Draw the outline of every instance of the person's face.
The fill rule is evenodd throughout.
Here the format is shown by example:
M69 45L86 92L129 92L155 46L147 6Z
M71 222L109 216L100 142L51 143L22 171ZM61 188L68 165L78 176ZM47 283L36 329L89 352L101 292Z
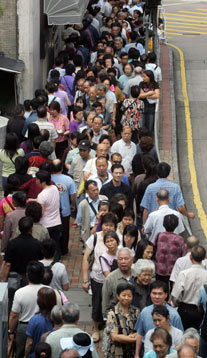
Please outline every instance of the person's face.
M110 81L109 80L105 80L104 83L108 92L109 88L110 90Z
M186 339L185 339L184 343L189 345L193 347L198 355L199 351L199 345L198 341L194 338L188 338Z
M78 99L80 100L76 101L76 105L81 107L82 109L84 105L84 104L82 100L83 99Z
M89 127L92 128L94 117L95 119L96 112L90 112L88 116L86 121Z
M142 258L144 259L148 259L150 260L152 258L153 254L153 246L149 245L148 245L144 251L143 256Z
M98 176L102 177L102 176L106 175L107 170L108 166L108 165L107 161L103 159L99 159L96 164L97 172Z
M88 77L92 76L93 78L94 74L93 71L90 71L88 72L86 77Z
M105 62L105 67L108 68L112 67L112 63L111 59L106 59Z
M88 81L84 82L83 87L85 93L88 94L88 93L90 86L88 82L86 82Z
M111 158L111 161L112 165L117 164L121 164L122 160L120 156L116 155L114 155L112 160Z
M163 290L163 288L156 288L152 289L152 290L150 294L151 299L153 304L157 306L158 305L162 305L164 304L167 297L167 292L166 294Z
M59 114L57 110L55 109L50 109L50 115L53 117L57 117Z
M120 27L116 26L113 26L112 29L111 33L112 31L112 36L113 34L116 38L119 34L120 32Z
M149 285L151 281L152 277L152 271L146 270L144 271L142 271L140 275L139 275L137 279L138 279L138 281L140 284L146 286L144 285Z
M98 43L97 48L97 50L101 50L104 49L104 44L102 43Z
M79 149L79 153L81 157L83 160L87 160L89 155L89 150L87 150Z
M126 206L125 200L119 200L118 202L121 206L122 204L123 210L127 207Z
M76 120L81 121L83 118L83 111L79 111L76 115L76 117L75 115Z
M126 75L127 76L131 76L132 72L132 69L130 65L126 65L124 71L124 72Z
M129 307L132 302L133 298L133 295L131 290L126 290L122 291L119 295L117 295L118 300L121 305L121 306L125 307Z
M194 358L195 356L195 355L192 349L190 348L192 347L187 347L185 348L181 351L179 356L181 357L179 358Z
M156 353L158 358L164 358L168 353L169 348L168 345L166 345L162 339L157 339L159 338L155 339L154 338L153 345L153 349Z
M96 114L98 115L102 113L102 107L100 106L101 107L96 107Z
M124 65L128 63L128 54L127 56L123 56L121 59L122 66L123 65Z
M73 138L72 140L71 138L71 142L74 147L77 147L77 138Z
M120 251L122 252L119 252L117 260L119 269L123 272L128 272L130 269L132 265L133 261L133 259L128 251L124 250Z
M106 157L108 152L108 151L105 145L103 144L99 144L97 147L96 151L97 157L103 156Z
M125 127L122 132L121 134L122 138L126 143L131 141L132 132L131 131L130 127Z
M84 85L83 87L84 83L84 81L85 80L81 79L79 80L78 80L77 84L80 91L83 92L84 92Z
M90 87L88 93L89 97L91 100L95 100L96 98L96 91L95 87Z
M105 222L107 223L103 223L101 229L102 227L102 230L104 234L109 231L113 231L115 230L115 226L114 223L110 222Z
M150 83L150 79L144 72L143 75L143 79L144 83L149 84Z
M102 216L103 216L107 213L109 212L109 208L108 205L101 205L99 211L99 212L101 215Z
M111 145L109 140L108 139L104 139L102 142L102 144L104 144L106 146L107 150L109 149Z
M106 100L104 99L100 99L99 101L102 105L102 111L106 110L105 109Z
M110 237L109 236L106 240L105 245L110 251L115 251L117 250L117 246L118 246L117 242L114 238Z
M118 40L115 40L114 45L117 50L120 50L122 47L122 42Z
M100 118L94 118L93 125L92 124L94 132L97 133L99 132L102 126L102 119Z
M93 184L90 184L88 188L87 192L91 199L95 201L98 199L99 192L98 187Z
M111 28L112 23L112 19L109 19L106 24L106 27Z
M124 228L125 226L133 224L134 222L133 218L129 216L127 216L129 217L125 216L122 218L122 223Z
M115 14L116 16L117 12L118 14L119 8L115 6L112 11L114 15Z
M113 178L113 180L117 183L121 183L123 177L123 173L124 174L122 169L121 168L118 168L114 169L114 170L112 174Z
M167 318L159 314L153 314L153 322L157 329L158 328L163 328L167 329L169 322L169 318Z
M130 236L132 235L126 234L124 237L125 246L130 249L131 249L133 244L135 240L135 237Z

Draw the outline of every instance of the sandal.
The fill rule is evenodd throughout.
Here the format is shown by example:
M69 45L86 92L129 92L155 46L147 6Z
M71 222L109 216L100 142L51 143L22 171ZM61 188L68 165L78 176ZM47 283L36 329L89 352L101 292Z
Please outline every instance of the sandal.
M93 332L92 336L94 344L95 343L99 342L100 339L99 332L95 331L96 332Z

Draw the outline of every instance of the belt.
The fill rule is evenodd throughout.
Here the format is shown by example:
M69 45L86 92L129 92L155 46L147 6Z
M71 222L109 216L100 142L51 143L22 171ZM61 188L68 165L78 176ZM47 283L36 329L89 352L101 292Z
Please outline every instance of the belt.
M19 321L19 324L28 324L30 322L25 322Z

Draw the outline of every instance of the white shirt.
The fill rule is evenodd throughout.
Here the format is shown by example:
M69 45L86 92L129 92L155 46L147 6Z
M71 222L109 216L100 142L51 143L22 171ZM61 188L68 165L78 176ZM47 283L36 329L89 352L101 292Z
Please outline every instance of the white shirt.
M147 233L151 233L151 235L149 239L152 243L158 233L166 232L166 230L163 225L163 221L165 216L168 215L173 214L177 216L179 220L179 221L178 225L174 231L174 233L179 234L186 230L185 229L183 223L181 214L177 211L170 209L168 205L161 205L157 210L151 213L150 213L144 226L144 232Z
M87 161L87 162L83 170L85 172L90 172L91 174L92 175L97 176L96 161L97 157L93 158ZM108 169L112 168L111 167L111 163L112 162L108 161Z
M170 281L175 282L176 282L177 279L180 272L184 270L188 269L192 266L192 262L190 259L191 252L188 252L186 255L177 259L174 265L172 272L171 271ZM206 271L207 267L207 261L206 259L202 261L202 266Z
M169 332L172 338L172 348L176 347L176 346L181 344L182 336L183 336L183 332L179 329L173 326L171 326L170 331L171 332ZM150 329L147 333L145 337L144 346L144 353L146 353L151 350L153 349L153 345L151 341L150 340L151 336L155 329Z
M109 182L113 179L112 175L109 173L107 173L107 178L103 181L96 175L89 176L91 177L88 179L96 181L99 191L100 191L103 185L108 183Z
M111 148L111 152L112 154L116 152L122 155L122 164L124 168L127 172L131 174L133 173L132 168L132 160L136 153L136 144L131 141L129 145L122 139L120 139L113 144Z

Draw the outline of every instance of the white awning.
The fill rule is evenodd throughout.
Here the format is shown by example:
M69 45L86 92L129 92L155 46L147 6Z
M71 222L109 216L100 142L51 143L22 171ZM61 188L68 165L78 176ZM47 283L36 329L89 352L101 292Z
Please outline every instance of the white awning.
M3 71L20 74L23 71L24 67L24 62L22 60L18 60L5 57L4 55L0 55L0 70Z
M82 19L84 15L89 2L89 0L44 0L44 13L47 14L48 20L48 25L59 25L76 24L80 24L82 23Z

